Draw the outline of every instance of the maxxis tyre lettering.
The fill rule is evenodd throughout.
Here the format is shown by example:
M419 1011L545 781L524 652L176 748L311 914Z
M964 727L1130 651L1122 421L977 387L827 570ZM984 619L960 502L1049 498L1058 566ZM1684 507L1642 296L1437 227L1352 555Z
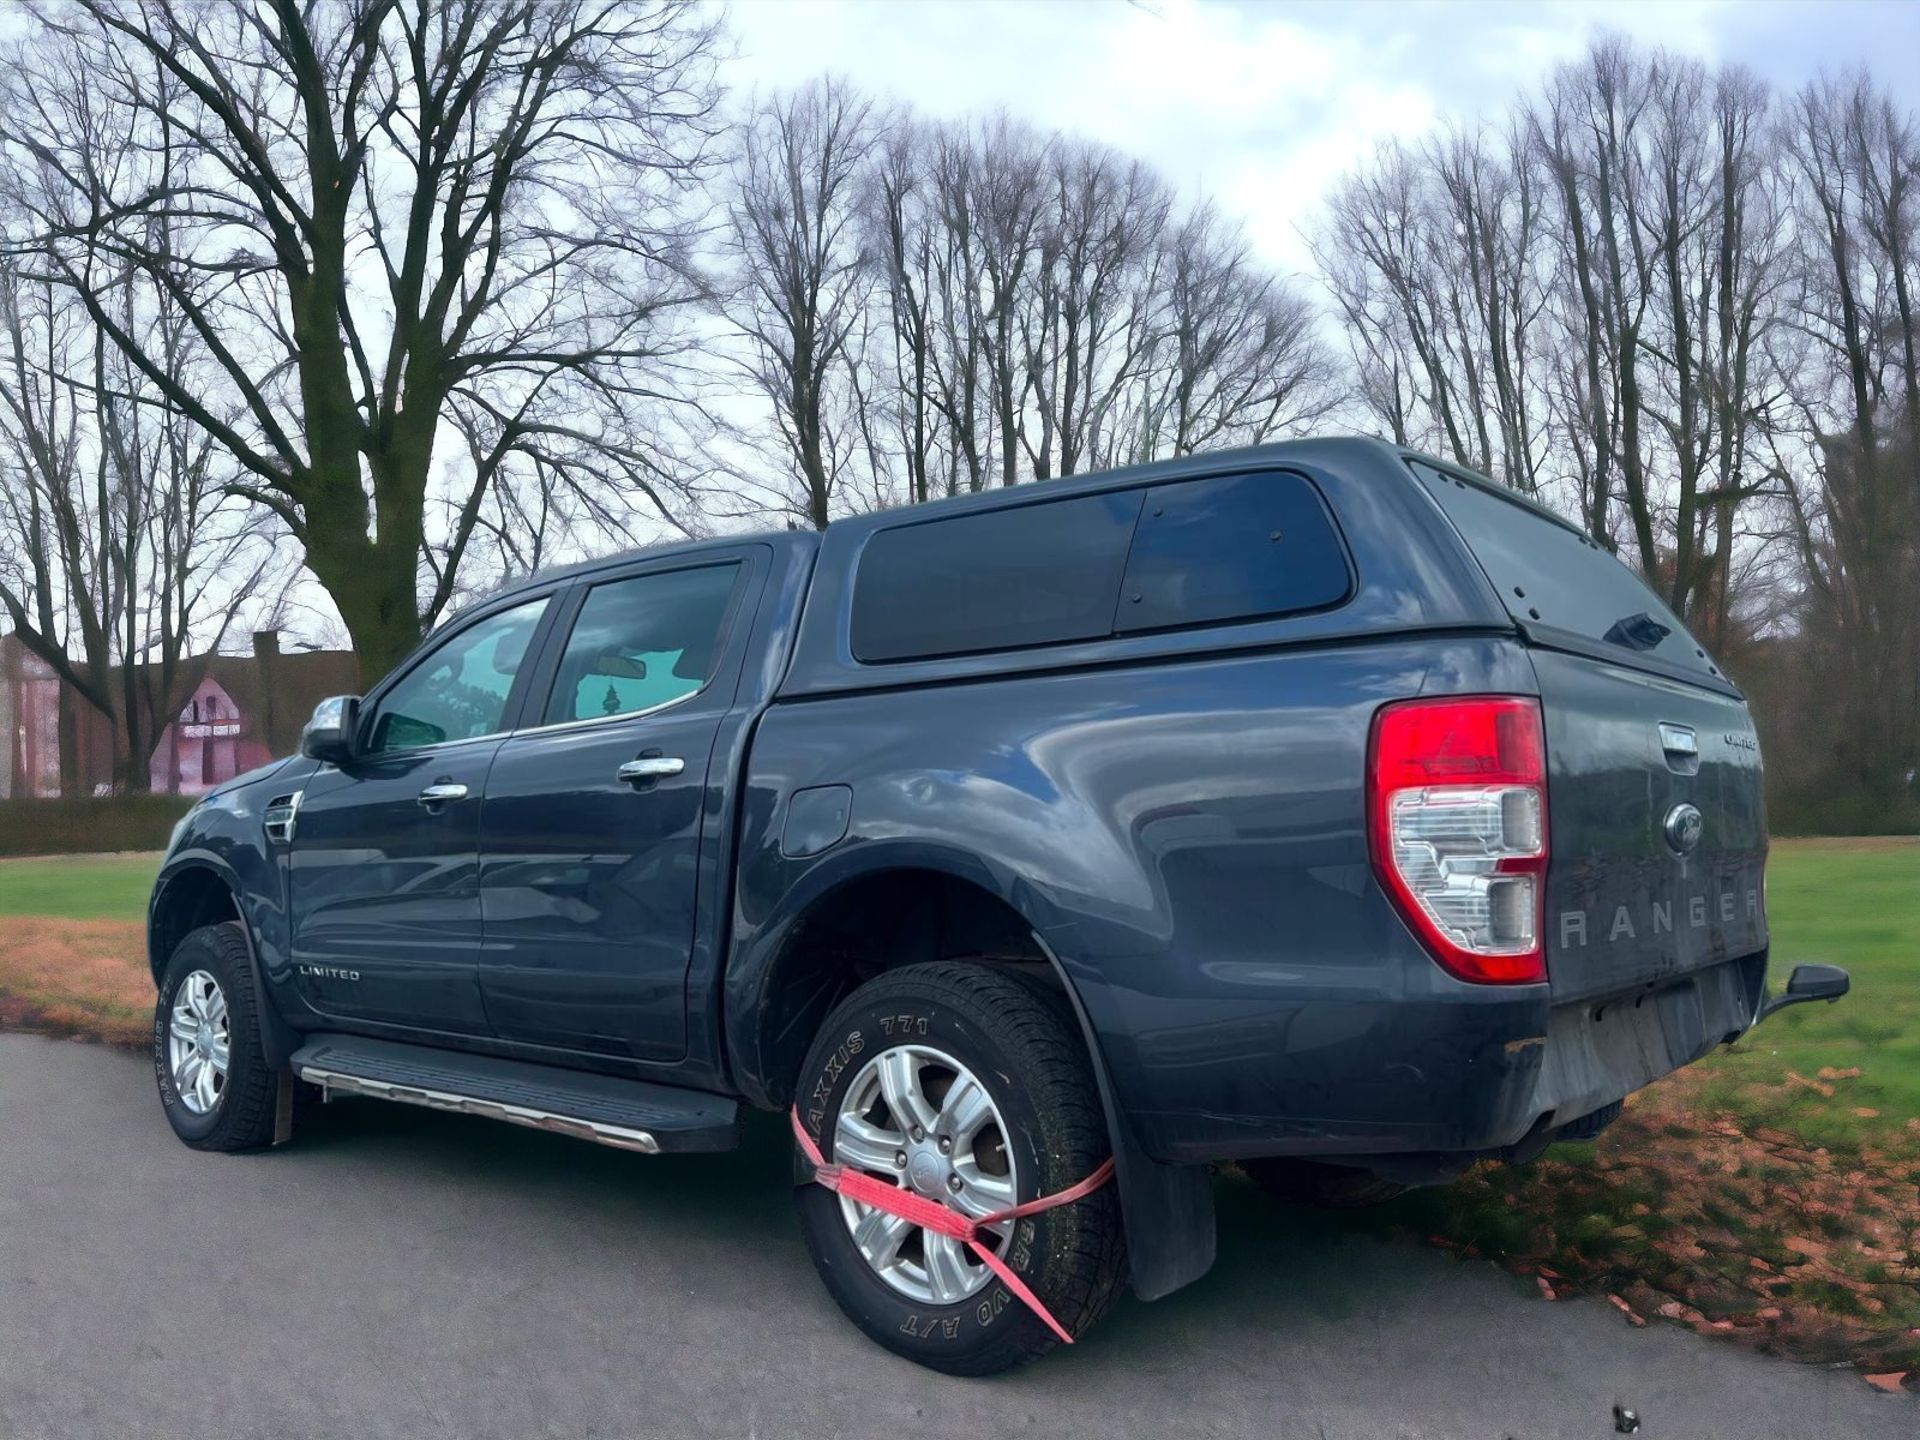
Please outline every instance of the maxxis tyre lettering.
M194 1149L236 1153L268 1147L273 1141L278 1077L266 1061L261 1044L254 970L246 937L234 923L206 926L189 933L175 949L161 977L153 1027L153 1064L162 1107L178 1138ZM218 982L227 1002L230 1019L229 1061L225 1089L217 1105L205 1115L195 1115L182 1101L175 1086L168 1055L168 1027L175 994L183 980L195 971L207 971Z
M953 1055L986 1084L1007 1123L1009 1147L1016 1149L1021 1201L1067 1187L1089 1174L1111 1153L1101 1104L1076 1023L1062 995L998 967L945 962L904 967L868 982L834 1009L816 1036L796 1092L801 1123L831 1161L834 1122L842 1096L870 1056L897 1044L922 1043ZM803 1231L821 1278L840 1307L869 1337L893 1352L948 1374L993 1374L1032 1360L1060 1343L1050 1330L997 1280L958 1304L942 1306L911 1299L889 1286L868 1266L849 1234L836 1197L818 1185L802 1184L795 1193ZM1078 1203L1017 1221L1003 1257L1076 1338L1112 1307L1125 1279L1125 1250L1117 1197L1110 1185Z

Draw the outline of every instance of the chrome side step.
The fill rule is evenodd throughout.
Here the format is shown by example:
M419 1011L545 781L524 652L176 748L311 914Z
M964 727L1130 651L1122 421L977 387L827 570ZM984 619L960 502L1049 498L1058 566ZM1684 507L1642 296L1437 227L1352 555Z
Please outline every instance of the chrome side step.
M646 1154L659 1154L661 1147L653 1135L646 1131L569 1116L525 1106L343 1073L306 1063L297 1069L301 1079L322 1088L323 1100L330 1100L335 1092L355 1094L444 1111L474 1115L566 1135L620 1149Z

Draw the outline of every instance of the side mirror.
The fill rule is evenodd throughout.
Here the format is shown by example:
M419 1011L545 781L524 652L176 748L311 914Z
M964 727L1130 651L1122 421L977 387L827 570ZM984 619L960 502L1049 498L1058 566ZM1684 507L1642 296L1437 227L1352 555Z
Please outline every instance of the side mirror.
M303 730L300 749L302 756L340 766L351 759L353 738L358 722L359 696L337 696L319 702Z
M1850 975L1844 968L1823 964L1804 964L1795 967L1789 978L1784 995L1764 1000L1759 1018L1763 1019L1776 1011L1791 1005L1822 1000L1833 1002L1845 996L1850 991Z

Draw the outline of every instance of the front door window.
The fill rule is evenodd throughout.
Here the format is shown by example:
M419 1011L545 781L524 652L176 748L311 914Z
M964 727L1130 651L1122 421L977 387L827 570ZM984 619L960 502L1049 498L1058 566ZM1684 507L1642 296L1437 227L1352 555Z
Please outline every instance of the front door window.
M547 599L542 598L481 620L454 636L401 679L380 701L367 748L371 753L384 753L488 736L504 730L508 700Z

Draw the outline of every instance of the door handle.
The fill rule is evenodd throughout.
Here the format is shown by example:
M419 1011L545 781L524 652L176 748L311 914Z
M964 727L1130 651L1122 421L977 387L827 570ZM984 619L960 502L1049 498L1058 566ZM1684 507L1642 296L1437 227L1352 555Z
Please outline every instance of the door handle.
M632 760L620 765L616 777L623 782L632 784L680 775L686 769L684 760L678 757L650 756Z
M418 803L429 809L446 802L464 799L468 793L468 787L463 784L445 783L438 783L429 786L422 790L417 798Z

